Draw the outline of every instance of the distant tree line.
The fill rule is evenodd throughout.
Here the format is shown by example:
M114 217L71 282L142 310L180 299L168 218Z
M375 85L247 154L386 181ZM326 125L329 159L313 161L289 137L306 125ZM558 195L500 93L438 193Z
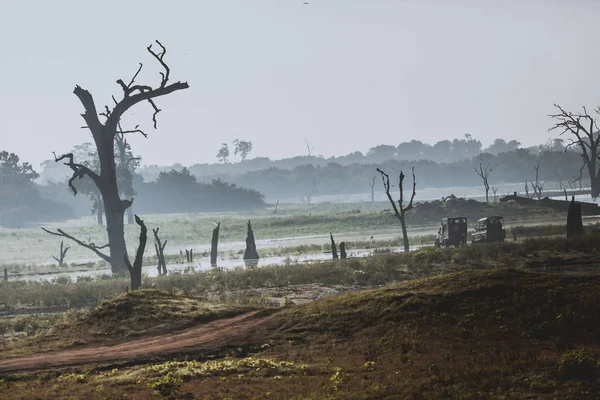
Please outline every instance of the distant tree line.
M16 154L5 151L0 151L0 227L18 227L27 221L46 222L67 219L73 216L72 209L65 204L42 197L34 180L38 178L38 174L28 162L21 162Z
M380 164L388 160L407 161L430 160L439 163L450 163L472 159L482 153L495 155L521 149L521 144L515 140L495 139L490 146L484 148L480 141L475 139L470 135L465 135L463 138L439 141L432 145L416 140L401 143L397 145L388 145L384 144L373 147L365 153L358 151L342 156L326 158L313 155L313 147L307 144L308 154L279 160L272 160L266 157L247 158L249 151L244 154L243 150L252 150L252 142L234 141L236 153L241 155L241 161L236 163L229 162L229 147L225 142L217 155L221 163L202 163L189 166L189 170L201 180L208 180L216 176L232 176L244 174L250 171L258 171L273 168L284 170L291 170L297 167L308 165L319 166L323 167L330 163L335 163L344 166L355 164ZM545 151L552 151L559 152L565 150L565 143L563 139L551 139L543 144L527 148L531 154L538 154ZM160 166L153 165L140 167L140 171L146 180L154 180L160 172L172 169L179 170L185 166L179 164L169 166Z
M103 210L99 195L87 176L74 180L73 184L82 195L75 197L67 188L67 180L65 176L68 170L64 165L50 161L44 163L48 168L61 167L63 176L55 181L41 185L34 182L40 176L29 163L20 163L19 157L15 154L2 151L0 155L0 226L9 228L23 226L32 223L58 221L80 216L94 214L98 216L98 222L102 224L101 214ZM216 178L209 183L197 182L196 177L186 168L162 172L154 182L145 182L142 176L134 171L137 164L131 164L131 170L119 170L118 177L119 188L126 194L136 194L134 205L138 213L212 212L253 210L265 207L264 196L256 190L243 188ZM92 169L97 167L97 158L90 144L77 145L73 150L83 164Z
M357 163L345 166L338 163L328 163L323 166L307 164L288 170L276 168L248 172L242 175L219 175L219 178L236 183L243 182L244 186L252 188L272 198L301 198L309 195L332 195L370 192L370 187L378 167L393 174L402 170L407 171L414 166L419 178L419 187L424 188L438 188L462 186L468 187L481 185L481 179L475 171L479 167L481 160L479 155L471 159L446 163L439 163L429 160L420 160L416 161L391 159L378 164L363 164ZM526 149L519 149L515 151L497 154L482 153L481 158L493 168L488 178L491 186L507 183L522 183L524 191L525 181L529 182L535 179L536 173L535 167L539 165L539 180L557 182L566 188L580 175L581 157L577 152L554 151L546 151L536 154Z

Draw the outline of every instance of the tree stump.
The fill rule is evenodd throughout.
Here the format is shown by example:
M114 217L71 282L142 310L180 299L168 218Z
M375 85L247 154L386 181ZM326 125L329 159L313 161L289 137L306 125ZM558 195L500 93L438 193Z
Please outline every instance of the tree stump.
M255 267L258 265L259 257L256 248L255 240L250 220L249 220L247 224L247 230L246 247L243 258L245 263L246 267Z
M332 235L332 233L330 233L331 243L331 247L332 255L334 260L339 258L336 246L334 239Z
M575 201L574 195L572 199L568 209L567 220L567 238L583 235L585 234L582 221L582 214L581 216L582 208L581 203Z
M342 259L346 259L347 257L345 245L345 242L341 242L339 246L340 248L340 258Z
M210 257L211 267L216 268L217 268L217 253L219 234L220 226L220 222L218 222L213 230L212 238L211 243L211 250Z

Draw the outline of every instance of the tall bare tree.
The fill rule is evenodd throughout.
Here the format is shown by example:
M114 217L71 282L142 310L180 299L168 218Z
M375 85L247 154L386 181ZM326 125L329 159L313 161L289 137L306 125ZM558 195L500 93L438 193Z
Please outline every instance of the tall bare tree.
M396 216L399 220L402 228L404 251L409 252L409 243L405 220L405 213L413 208L413 201L416 194L416 180L413 166L412 171L413 182L412 189L412 194L409 202L405 207L404 202L403 183L405 176L402 171L400 171L398 184L399 188L399 195L398 206L394 201L390 192L390 187L389 176L377 167L377 170L381 175L385 192L392 206Z
M585 107L582 107L584 113L574 113L565 110L558 104L553 105L559 112L548 116L557 121L555 125L550 128L549 131L560 131L559 135L569 134L568 143L565 150L575 146L581 149L583 162L578 180L581 180L583 171L586 167L590 178L591 194L592 198L597 199L600 195L600 172L598 163L600 140L600 136L596 118L590 115ZM597 114L600 114L600 106L593 111Z
M490 188L489 184L488 179L490 172L492 172L492 169L489 162L484 166L483 156L481 154L480 156L480 160L479 169L475 168L475 172L482 178L485 190L486 198L486 203L489 203L489 192Z
M45 230L49 233L68 238L97 254L102 259L110 263L113 274L128 270L125 260L128 258L124 234L124 213L131 205L134 199L121 199L117 181L117 165L115 161L115 135L120 134L145 133L137 127L131 130L123 130L119 128L122 116L134 106L141 102L147 101L152 107L154 111L152 118L154 128L157 128L157 114L161 111L155 103L154 99L189 87L188 82L179 82L169 83L170 75L170 69L164 60L166 49L160 42L156 41L161 50L156 53L150 44L146 49L162 67L164 71L160 72L161 78L160 85L154 88L148 85L135 84L135 81L143 66L141 62L136 73L127 85L122 79L116 80L123 92L123 98L118 101L113 95L114 107L105 106L105 112L99 113L91 93L79 86L75 86L74 93L82 104L85 111L82 116L86 123L85 129L90 131L97 149L100 162L100 173L95 172L84 165L76 161L71 153L54 158L56 162L63 161L74 172L68 183L72 191L77 194L73 181L88 176L94 183L101 193L105 212L108 237L108 244L101 246L97 246L93 243L85 243L77 239L61 230L54 232ZM104 248L109 248L109 255L99 251ZM100 116L105 118L104 124L100 120Z

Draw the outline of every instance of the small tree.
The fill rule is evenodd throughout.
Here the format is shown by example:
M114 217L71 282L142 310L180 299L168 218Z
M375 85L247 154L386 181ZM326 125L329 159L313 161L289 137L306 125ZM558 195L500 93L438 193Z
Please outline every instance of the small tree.
M155 244L155 250L157 258L157 263L158 263L157 267L159 275L166 275L167 273L166 262L164 254L164 250L168 241L166 240L162 242L158 235L159 229L157 226L153 231L155 241L154 246Z
M223 143L222 146L217 154L217 158L224 164L228 162L228 158L230 154L229 148L227 143Z
M236 139L233 142L235 147L234 152L235 155L239 154L243 162L247 157L250 152L251 152L253 147L252 143L253 142Z
M65 258L67 253L70 248L69 246L64 247L64 243L62 240L60 244L59 255L57 256L52 256L58 263L59 268L63 268Z
M539 168L540 168L539 164L534 167L534 168L536 172L535 176L535 184L532 180L531 182L534 192L534 197L537 197L538 200L540 200L542 196L543 188L544 184L539 181Z
M486 198L486 203L489 203L489 193L490 187L488 182L488 178L491 171L492 173L492 169L489 162L484 167L483 163L484 164L482 155L480 155L480 160L479 169L475 168L475 172L482 178L485 190Z
M491 188L493 195L493 202L496 203L497 201L497 188L493 187L491 187Z
M403 183L405 176L402 171L400 171L399 178L399 194L398 207L390 194L390 184L388 175L378 168L376 169L381 175L385 192L392 206L396 216L399 220L401 224L403 236L404 251L409 252L409 243L405 220L405 213L413 208L413 201L416 194L416 180L413 166L412 171L413 180L412 193L408 205L404 206L404 202Z

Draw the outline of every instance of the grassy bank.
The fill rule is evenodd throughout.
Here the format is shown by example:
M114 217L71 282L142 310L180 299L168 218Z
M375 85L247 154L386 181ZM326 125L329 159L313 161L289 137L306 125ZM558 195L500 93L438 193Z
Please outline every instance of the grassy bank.
M445 249L428 248L409 253L389 253L358 259L316 262L307 264L293 263L249 269L240 268L232 270L183 273L174 273L159 278L143 278L143 287L151 287L193 295L202 295L223 291L315 283L347 285L372 286L413 279L433 274L439 274L467 269L513 267L531 267L560 265L577 260L584 262L600 262L600 249L597 245L598 235L590 235L569 241L563 238L529 239L522 242L509 242ZM95 279L88 278L77 281L61 280L54 283L42 282L9 281L0 283L0 303L5 310L21 308L69 307L91 305L125 292L130 283L128 277L101 276Z

